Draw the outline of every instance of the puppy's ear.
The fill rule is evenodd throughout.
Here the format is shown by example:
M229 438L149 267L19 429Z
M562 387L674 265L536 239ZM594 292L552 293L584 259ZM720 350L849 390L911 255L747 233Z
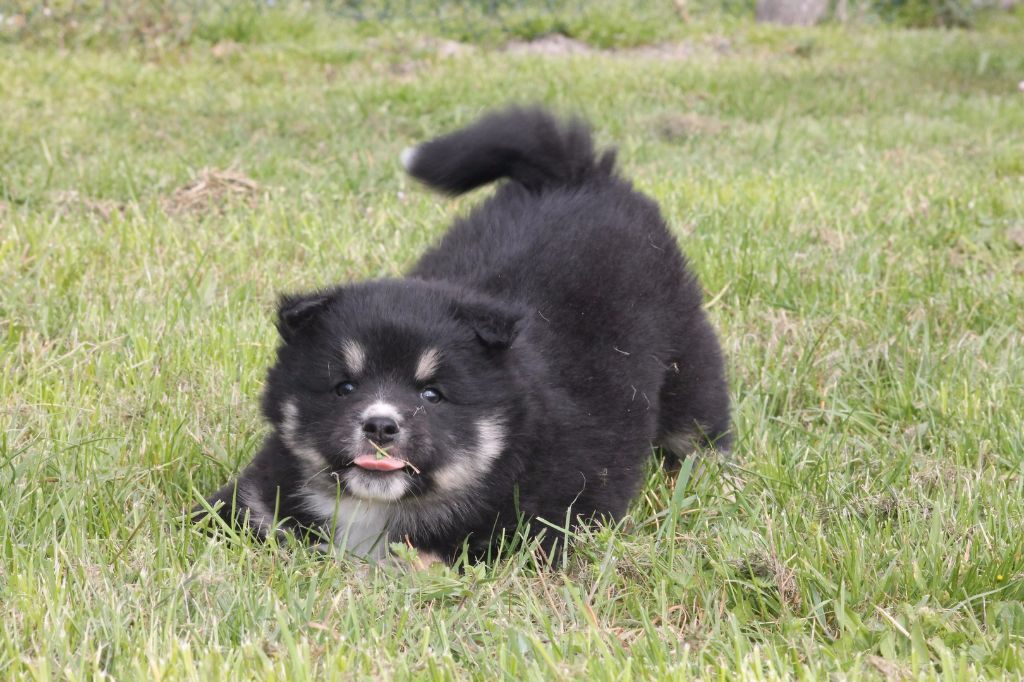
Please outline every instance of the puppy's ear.
M312 323L322 314L328 303L334 299L335 295L330 292L315 292L308 294L282 294L279 298L276 326L283 340L287 343L293 341L299 331L307 327Z
M484 301L475 300L458 302L454 310L455 318L465 323L472 328L480 342L489 348L502 349L510 346L518 334L523 311L515 307L494 301Z

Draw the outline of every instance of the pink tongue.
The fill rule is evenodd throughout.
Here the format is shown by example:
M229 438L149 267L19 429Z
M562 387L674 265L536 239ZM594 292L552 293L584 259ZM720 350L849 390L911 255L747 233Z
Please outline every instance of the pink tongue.
M379 458L375 455L364 455L358 457L353 460L353 464L364 469L378 471L393 471L405 468L405 462L401 460L391 457Z

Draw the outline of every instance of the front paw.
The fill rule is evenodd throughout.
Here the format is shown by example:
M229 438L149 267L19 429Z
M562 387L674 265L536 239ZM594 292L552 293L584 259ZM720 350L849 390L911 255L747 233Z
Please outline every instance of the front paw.
M387 560L387 564L406 572L414 572L425 571L436 565L448 565L447 561L439 554L423 549L418 549L408 544L393 543L390 548L390 552Z

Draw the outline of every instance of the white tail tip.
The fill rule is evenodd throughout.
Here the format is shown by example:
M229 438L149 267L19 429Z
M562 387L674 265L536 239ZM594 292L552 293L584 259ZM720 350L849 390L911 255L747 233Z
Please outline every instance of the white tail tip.
M417 149L414 147L406 147L400 154L399 160L403 168L409 173L417 155Z

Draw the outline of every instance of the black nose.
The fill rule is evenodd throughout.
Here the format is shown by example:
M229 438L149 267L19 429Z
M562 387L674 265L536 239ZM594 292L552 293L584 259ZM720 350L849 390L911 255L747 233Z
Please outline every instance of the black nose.
M392 418L385 416L374 416L365 420L362 427L366 437L380 444L384 444L393 441L399 430L397 422Z

